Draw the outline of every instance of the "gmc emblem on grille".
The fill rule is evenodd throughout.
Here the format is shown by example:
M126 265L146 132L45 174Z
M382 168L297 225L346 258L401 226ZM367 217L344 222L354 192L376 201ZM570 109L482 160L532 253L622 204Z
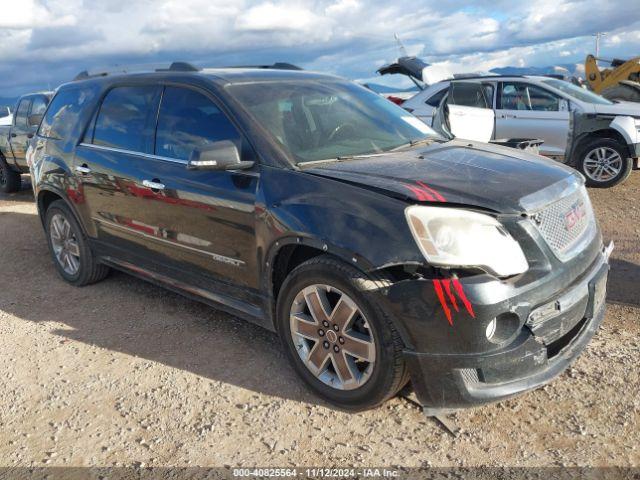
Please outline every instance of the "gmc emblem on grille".
M568 231L574 228L577 223L586 215L586 209L583 201L581 200L576 201L564 215L565 229Z

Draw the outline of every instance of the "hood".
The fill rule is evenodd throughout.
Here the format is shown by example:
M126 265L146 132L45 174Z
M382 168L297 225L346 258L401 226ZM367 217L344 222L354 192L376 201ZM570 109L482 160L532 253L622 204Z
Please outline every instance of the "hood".
M621 102L611 105L593 104L594 109L595 113L615 115L619 115L632 116L640 117L640 103L632 102Z
M429 65L417 57L399 57L397 61L379 68L377 72L381 75L392 74L401 74L423 81L422 71Z
M446 203L466 205L503 213L522 213L535 206L546 204L559 197L548 198L553 186L576 182L578 177L574 170L550 160L515 149L485 144L454 141L439 143L402 152L390 152L385 155L318 165L304 170L309 173L358 185L395 197L418 203Z

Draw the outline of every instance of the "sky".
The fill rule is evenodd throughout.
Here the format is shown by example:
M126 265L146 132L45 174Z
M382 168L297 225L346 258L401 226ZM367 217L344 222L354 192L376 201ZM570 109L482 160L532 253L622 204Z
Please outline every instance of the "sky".
M547 66L582 63L586 54L594 51L594 31L608 32L601 41L601 56L621 58L640 56L640 1L598 0L463 1L451 0L312 0L306 1L246 0L0 0L0 97L12 97L32 91L55 88L85 69L169 62L175 60L189 61L200 66L263 64L283 61L361 81L406 86L407 80L377 76L376 69L402 55L393 37L397 33L410 54L461 72L484 71L497 67Z

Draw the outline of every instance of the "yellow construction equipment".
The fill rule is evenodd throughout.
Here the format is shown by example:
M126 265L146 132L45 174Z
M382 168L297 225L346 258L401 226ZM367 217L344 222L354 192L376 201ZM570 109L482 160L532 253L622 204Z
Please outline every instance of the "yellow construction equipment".
M640 56L629 60L614 59L610 60L598 58L592 55L587 55L585 62L585 73L586 79L591 89L595 92L611 100L618 100L640 102ZM600 69L598 65L598 61L610 64L611 68Z

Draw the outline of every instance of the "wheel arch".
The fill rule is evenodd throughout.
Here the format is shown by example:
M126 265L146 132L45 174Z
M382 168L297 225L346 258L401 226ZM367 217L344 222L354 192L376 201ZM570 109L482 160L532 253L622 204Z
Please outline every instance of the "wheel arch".
M582 134L577 140L572 161L572 165L577 165L580 157L584 152L585 147L590 143L597 139L611 139L617 142L629 153L631 153L626 139L616 128L606 128Z
M303 235L292 235L275 241L266 255L266 275L265 284L274 302L277 301L279 290L288 274L299 265L312 258L322 255L330 255L338 260L352 265L366 275L371 268L371 264L359 255L334 246L322 240Z
M88 232L78 213L73 205L69 200L65 194L54 188L48 187L38 191L36 202L38 213L42 224L44 225L47 210L52 203L58 200L62 200L66 205L74 216L77 222L85 235L88 235Z
M269 313L275 329L277 329L276 313L278 297L282 286L287 277L296 267L313 258L321 256L327 256L349 265L359 271L363 277L361 286L372 294L382 286L390 286L396 279L392 272L398 265L390 267L376 268L364 258L336 247L332 247L326 243L316 239L299 236L293 236L276 241L267 257L266 268L267 276L266 283L269 294ZM395 320L388 315L398 332L405 346L411 347L412 342L404 324ZM384 309L384 300L379 306Z

